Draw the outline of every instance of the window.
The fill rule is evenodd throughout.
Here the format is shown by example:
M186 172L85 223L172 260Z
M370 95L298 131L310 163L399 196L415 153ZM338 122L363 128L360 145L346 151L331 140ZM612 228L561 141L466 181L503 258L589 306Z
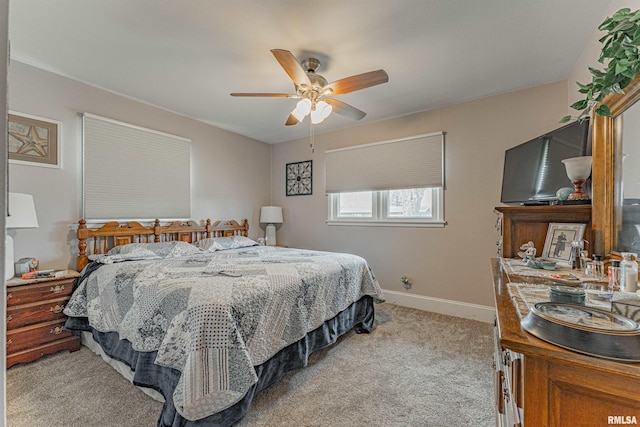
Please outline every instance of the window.
M444 184L444 133L436 133L327 151L325 164L326 182L326 191L329 195L328 224L372 225L444 226L443 192Z
M426 226L440 226L444 225L442 210L442 190L438 188L413 189L335 193L329 195L329 218L328 223L334 225L403 225Z
M190 218L190 140L180 137L90 114L83 113L83 218L92 221L115 220L124 220L183 219Z

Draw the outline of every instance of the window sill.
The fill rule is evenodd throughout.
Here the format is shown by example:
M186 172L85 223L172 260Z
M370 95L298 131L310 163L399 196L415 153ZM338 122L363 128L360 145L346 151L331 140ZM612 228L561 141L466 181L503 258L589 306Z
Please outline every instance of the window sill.
M326 224L332 226L364 226L387 227L408 227L431 228L443 228L447 225L446 221L421 222L411 221L364 221L342 220L325 220Z

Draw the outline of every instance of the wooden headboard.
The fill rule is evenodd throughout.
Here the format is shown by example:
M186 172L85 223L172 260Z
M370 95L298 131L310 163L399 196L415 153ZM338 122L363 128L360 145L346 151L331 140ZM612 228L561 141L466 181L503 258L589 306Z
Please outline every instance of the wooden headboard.
M247 219L242 220L242 225L234 220L227 220L217 221L212 224L210 218L200 222L202 225L194 221L176 221L163 226L157 218L152 226L144 226L138 222L133 221L120 223L115 221L103 225L99 228L92 229L87 227L86 220L80 219L77 231L78 245L77 270L81 271L88 263L88 255L101 254L107 253L112 247L132 243L147 243L167 241L181 241L192 243L204 238L216 237L243 236L247 237L249 227Z

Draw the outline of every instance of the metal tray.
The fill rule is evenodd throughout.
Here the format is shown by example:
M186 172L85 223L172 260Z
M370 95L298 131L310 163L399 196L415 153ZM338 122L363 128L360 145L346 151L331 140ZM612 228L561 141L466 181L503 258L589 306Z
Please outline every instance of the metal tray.
M521 325L525 331L543 340L567 349L588 355L626 362L640 362L640 326L635 321L620 315L606 311L581 305L553 302L542 302L536 304L525 318L521 320Z

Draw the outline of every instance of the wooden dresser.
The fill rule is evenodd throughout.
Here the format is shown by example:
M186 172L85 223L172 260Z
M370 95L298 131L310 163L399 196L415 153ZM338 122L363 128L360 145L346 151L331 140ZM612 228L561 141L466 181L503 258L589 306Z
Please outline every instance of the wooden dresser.
M521 277L509 277L501 268L500 261L495 258L492 262L496 311L496 382L495 380L498 426L554 427L577 426L585 427L606 426L616 424L640 425L640 363L622 363L584 355L566 350L538 339L521 329L519 317L508 293L507 282L525 282Z
M67 271L64 276L57 278L46 278L26 280L13 278L6 282L7 320L6 352L7 356L6 367L10 367L17 363L33 361L45 355L50 354L63 350L75 351L80 348L80 339L69 331L63 330L66 317L62 312L73 290L75 282L79 274L74 271Z
M533 241L534 245L538 250L538 256L540 256L545 243L549 223L579 223L586 224L584 238L593 246L585 248L591 253L595 252L596 240L592 232L591 220L592 210L591 205L573 205L559 206L499 206L494 209L501 214L502 221L501 228L501 253L503 257L508 258L516 257L520 246L529 241Z

